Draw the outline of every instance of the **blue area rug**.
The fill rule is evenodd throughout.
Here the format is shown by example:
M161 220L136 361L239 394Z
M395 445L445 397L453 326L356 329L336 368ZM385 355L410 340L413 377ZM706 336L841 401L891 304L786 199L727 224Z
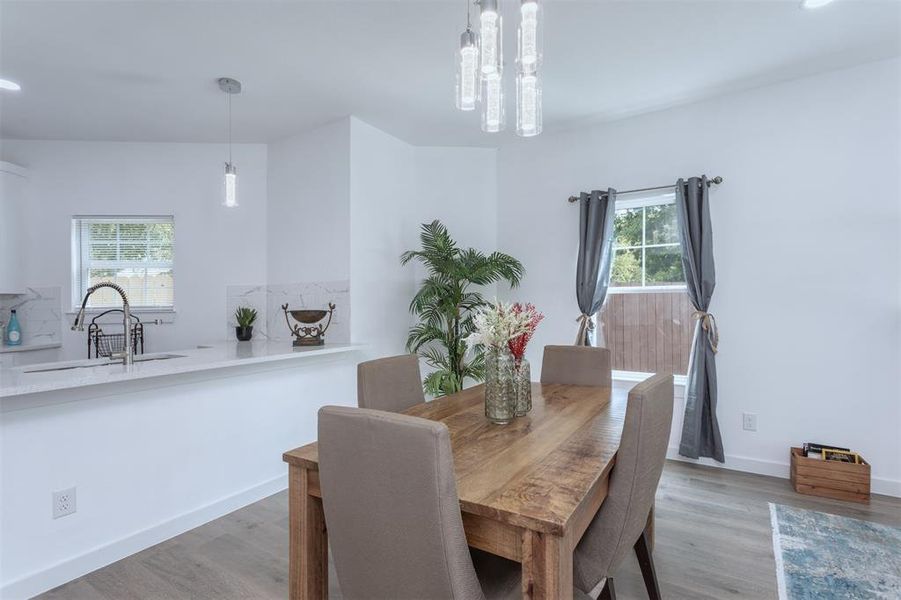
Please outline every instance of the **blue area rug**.
M901 600L901 529L860 520L814 511L795 508L770 503L770 512L780 600L861 600L868 599Z

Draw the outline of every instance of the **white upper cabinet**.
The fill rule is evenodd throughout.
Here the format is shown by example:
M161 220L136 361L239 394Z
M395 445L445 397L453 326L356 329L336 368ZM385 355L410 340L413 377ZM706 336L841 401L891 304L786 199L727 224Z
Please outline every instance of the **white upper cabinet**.
M11 163L0 161L0 294L12 294L24 292L24 258L22 248L24 221L24 207L27 182L27 170Z

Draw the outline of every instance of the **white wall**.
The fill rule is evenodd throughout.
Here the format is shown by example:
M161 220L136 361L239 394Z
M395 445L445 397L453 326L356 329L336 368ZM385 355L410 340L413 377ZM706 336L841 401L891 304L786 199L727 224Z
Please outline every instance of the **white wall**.
M496 250L496 151L492 149L414 147L356 118L351 119L351 243L352 329L353 339L370 345L369 352L372 357L403 353L408 329L414 321L407 307L424 272L414 264L402 266L398 258L406 250L419 248L419 225L436 219L442 220L461 247L473 246L488 252Z
M32 286L62 286L63 309L71 312L71 219L73 215L138 215L171 214L175 216L175 315L154 315L176 324L146 327L146 352L187 347L223 339L227 284L265 283L266 273L266 145L235 144L233 158L239 170L238 188L239 208L227 209L222 206L224 145L218 144L182 144L3 140L0 157L29 169L29 198L25 210L25 232L21 248L27 275L25 284ZM64 321L62 355L67 358L86 357L86 332L71 332Z
M787 476L788 446L810 440L845 445L860 451L873 465L874 490L901 495L901 416L899 297L901 183L899 179L899 61L890 60L777 85L604 125L524 141L498 151L499 245L525 262L528 274L523 288L511 296L535 302L548 316L532 343L530 359L536 364L543 344L571 343L576 330L574 288L578 210L565 199L578 191L612 186L624 189L657 185L696 174L722 175L726 182L710 192L718 283L711 307L721 328L718 413L729 467ZM757 433L741 430L742 411L759 414Z
M356 118L351 118L350 213L350 248L352 339L369 344L368 353L372 357L402 354L411 319L407 307L416 288L412 268L400 266L400 254L409 248L418 225L417 199L414 187L414 147Z
M349 244L349 222L350 118L345 118L317 129L270 144L269 149L267 244L268 282L274 284L302 282L345 280L349 278L350 249Z
M146 327L147 352L170 350L219 339L225 336L226 286L354 280L350 315L360 311L353 339L379 344L374 353L401 353L410 319L407 307L421 272L415 266L401 267L399 253L418 246L419 224L438 218L446 224L462 246L474 246L490 252L496 248L496 151L492 149L414 147L350 116L317 129L266 145L237 144L234 150L239 172L239 208L227 210L221 206L223 145L3 140L1 158L28 167L31 178L23 253L30 286L62 285L63 310L71 311L70 219L76 214L174 214L176 218L176 314L150 315L176 324ZM85 352L84 333L71 332L63 323L63 358L81 358Z
M498 213L497 208L497 150L488 148L442 147L417 147L415 158L415 185L419 218L423 223L437 217L444 223L461 247L475 247L486 252L497 250Z

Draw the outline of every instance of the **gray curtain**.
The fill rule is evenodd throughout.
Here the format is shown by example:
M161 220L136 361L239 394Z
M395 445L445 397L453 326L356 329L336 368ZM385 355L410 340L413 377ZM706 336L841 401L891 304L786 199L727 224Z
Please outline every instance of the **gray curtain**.
M597 190L580 194L580 211L579 250L577 263L576 290L577 302L582 315L578 318L579 328L575 345L592 346L595 342L595 328L594 316L601 307L606 297L612 260L613 223L616 191L611 188L605 193Z
M709 457L724 463L724 452L716 414L717 394L717 379L715 362L718 340L715 318L707 312L715 285L715 273L707 178L703 176L677 181L676 186L676 210L682 250L682 259L688 294L695 309L696 322L688 371L685 398L685 409L679 454L690 458Z

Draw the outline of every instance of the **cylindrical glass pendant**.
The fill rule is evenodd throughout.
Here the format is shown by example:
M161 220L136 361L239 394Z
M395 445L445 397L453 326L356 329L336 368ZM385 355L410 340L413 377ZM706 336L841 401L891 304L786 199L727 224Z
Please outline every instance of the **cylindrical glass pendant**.
M223 204L227 207L237 207L238 205L236 194L236 169L232 163L226 163L225 170L225 198Z
M503 66L502 29L502 18L498 9L498 0L480 0L480 26L479 37L481 49L480 56L481 74L486 75L500 73Z
M456 56L456 105L458 109L465 111L474 110L480 94L479 77L479 52L476 34L468 28L460 37L460 48Z
M505 115L503 81L501 73L495 73L490 75L482 75L481 80L481 101L482 105L481 118L481 127L482 131L492 133L502 131L505 127Z
M542 59L543 45L542 33L543 27L542 8L537 0L521 0L520 13L520 22L518 27L517 44L517 62L521 70L526 73L537 71Z
M523 137L530 137L540 134L542 129L542 97L541 82L537 73L518 73L516 81L516 134Z

